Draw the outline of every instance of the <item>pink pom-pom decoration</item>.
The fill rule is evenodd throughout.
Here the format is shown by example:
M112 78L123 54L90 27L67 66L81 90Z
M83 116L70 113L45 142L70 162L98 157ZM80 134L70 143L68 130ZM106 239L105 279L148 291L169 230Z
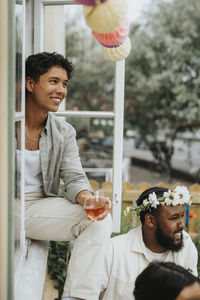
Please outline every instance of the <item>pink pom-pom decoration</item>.
M119 61L124 59L129 55L131 48L131 43L129 37L127 36L126 40L118 47L114 47L110 48L102 46L102 53L104 57L108 60L113 62L115 61Z
M116 47L121 45L125 40L129 32L129 21L127 20L125 20L123 24L113 32L104 34L102 33L98 33L93 31L92 33L99 43L105 47L109 47L108 48L112 47Z
M109 0L76 0L74 1L78 4L81 4L87 6L91 6L95 7L99 4L101 4Z

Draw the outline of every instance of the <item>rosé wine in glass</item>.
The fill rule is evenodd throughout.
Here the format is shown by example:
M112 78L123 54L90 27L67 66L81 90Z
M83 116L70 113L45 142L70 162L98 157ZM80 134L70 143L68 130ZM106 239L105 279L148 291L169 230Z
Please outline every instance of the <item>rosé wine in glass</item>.
M98 217L99 215L103 214L106 209L106 199L104 196L103 190L97 190L94 195L94 196L85 200L84 204L84 208L86 213L90 219L93 223L91 224L92 228L92 239L88 242L93 245L97 245L93 238L93 229L94 223Z
M99 206L97 207L89 207L85 208L85 210L87 214L88 215L92 218L90 219L95 219L105 211L105 206Z

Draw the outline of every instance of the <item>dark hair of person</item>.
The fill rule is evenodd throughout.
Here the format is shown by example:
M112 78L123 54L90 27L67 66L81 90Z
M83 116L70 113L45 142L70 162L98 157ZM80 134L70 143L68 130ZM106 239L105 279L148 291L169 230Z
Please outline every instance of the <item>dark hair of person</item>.
M35 82L38 81L39 77L47 72L51 68L57 66L61 67L62 69L66 70L69 79L71 78L73 69L72 63L66 58L62 55L59 54L55 52L51 53L46 52L43 52L35 54L29 56L26 60L26 77L28 77L32 78Z
M149 194L153 193L154 192L157 196L158 197L162 197L164 193L168 191L168 189L160 187L153 187L144 191L139 197L136 202L138 207L139 206L143 203L143 200L148 199ZM140 220L142 224L144 223L145 219L145 214L147 213L151 213L152 215L156 215L154 214L159 213L160 206L159 205L157 209L151 208L151 211L142 211L140 214Z
M191 274L191 273L182 267L171 262L155 262L150 263L148 267L137 277L135 284L134 292L135 300L175 300L178 295L184 287L188 286L196 282L200 282L200 279Z

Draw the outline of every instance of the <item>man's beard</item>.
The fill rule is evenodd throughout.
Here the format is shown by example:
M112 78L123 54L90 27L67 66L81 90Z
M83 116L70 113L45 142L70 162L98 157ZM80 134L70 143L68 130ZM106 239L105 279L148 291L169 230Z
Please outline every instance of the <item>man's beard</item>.
M183 237L182 232L181 233L181 238L179 243L175 244L174 240L173 238L169 236L164 234L163 231L160 226L158 222L157 224L156 235L156 239L160 246L162 246L164 249L169 250L175 252L177 252L182 249L183 245ZM179 232L182 230L180 230L173 233Z

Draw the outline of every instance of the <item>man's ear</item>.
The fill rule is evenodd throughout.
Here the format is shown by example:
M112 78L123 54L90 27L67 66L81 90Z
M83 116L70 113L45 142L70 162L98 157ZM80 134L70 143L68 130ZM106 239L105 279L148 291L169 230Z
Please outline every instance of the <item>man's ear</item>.
M30 77L26 77L26 83L25 81L26 87L26 89L31 93L32 93L35 81Z
M154 228L156 224L156 220L154 216L149 213L146 213L145 216L145 222L148 227L153 228Z

